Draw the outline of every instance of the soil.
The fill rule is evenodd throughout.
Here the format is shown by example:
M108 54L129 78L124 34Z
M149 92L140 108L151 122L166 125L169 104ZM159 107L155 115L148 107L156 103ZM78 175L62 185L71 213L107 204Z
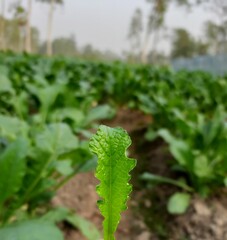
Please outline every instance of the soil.
M175 187L168 185L160 185L150 188L146 187L146 184L140 180L140 175L145 171L168 177L175 177L168 166L172 158L168 151L165 143L160 138L152 142L145 141L144 135L149 124L152 124L153 120L150 116L147 116L138 111L127 109L120 109L117 115L113 120L102 123L113 127L120 126L126 129L131 137L133 143L129 150L131 157L138 159L137 167L133 172L133 176L132 181L134 188L131 198L128 203L128 209L122 214L122 218L116 234L116 239L125 240L227 240L227 191L222 189L213 194L209 199L202 199L196 195L193 196L189 209L184 215L177 216L169 215L166 210L166 204L169 196L177 190ZM98 183L94 176L91 172L77 175L62 188L59 191L54 201L55 205L65 206L75 210L80 215L95 224L97 228L101 231L102 227L102 218L96 204L98 197L95 191L95 187ZM65 240L86 240L80 232L69 226L64 226Z

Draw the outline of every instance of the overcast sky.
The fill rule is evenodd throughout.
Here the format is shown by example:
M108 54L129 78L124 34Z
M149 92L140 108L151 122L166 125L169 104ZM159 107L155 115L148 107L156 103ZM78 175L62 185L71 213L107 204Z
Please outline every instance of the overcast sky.
M80 47L86 44L90 43L95 47L101 50L111 50L117 53L120 53L124 50L129 49L127 38L128 30L131 18L135 9L140 6L146 18L149 8L149 7L145 0L64 0L64 5L56 8L54 18L53 33L54 37L64 36L75 35L77 43ZM186 28L196 36L201 35L202 26L203 22L209 18L209 14L202 8L197 7L192 13L187 12L181 8L173 7L170 8L166 20L166 25L170 28L182 27ZM32 24L40 30L42 40L45 39L47 28L48 4L38 3L33 3ZM167 43L161 43L159 47L165 51L168 51L169 47Z

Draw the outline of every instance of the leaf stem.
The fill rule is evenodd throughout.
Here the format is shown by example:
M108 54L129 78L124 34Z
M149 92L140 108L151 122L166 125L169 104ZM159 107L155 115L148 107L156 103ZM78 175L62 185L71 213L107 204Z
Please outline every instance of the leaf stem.
M56 154L54 152L53 156L52 154L42 168L39 174L30 186L26 192L24 196L24 201L22 202L25 202L29 197L29 195L34 189L42 178L46 169L52 160L56 158Z

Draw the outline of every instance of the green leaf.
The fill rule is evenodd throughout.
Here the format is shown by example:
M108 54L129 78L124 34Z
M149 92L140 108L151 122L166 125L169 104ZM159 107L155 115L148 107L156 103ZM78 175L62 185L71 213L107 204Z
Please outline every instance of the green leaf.
M96 227L90 222L85 219L74 213L68 209L66 208L60 207L50 211L42 217L42 220L49 221L47 222L57 223L63 221L63 220L66 221L74 227L75 227L80 230L83 235L89 240L100 240L100 234Z
M81 142L79 148L77 148L74 150L68 153L61 155L60 158L61 162L63 160L70 159L72 168L78 173L79 172L85 172L94 171L97 165L97 158L89 151L89 147L88 142Z
M0 92L7 92L14 93L14 90L12 86L11 82L7 77L5 74L4 76L1 72L0 79Z
M52 113L51 118L52 121L55 121L60 122L66 119L68 119L73 120L75 124L80 124L84 121L85 117L85 116L82 110L73 108L60 108L62 109L57 109L56 111Z
M164 129L162 129L158 131L158 135L162 137L169 145L170 149L170 151L175 158L181 165L191 167L193 164L193 155L189 146L185 141L176 139L175 137L171 135L171 134L168 130Z
M81 164L78 170L78 173L82 173L87 172L94 171L97 166L97 158L93 158L87 161L83 164Z
M63 236L59 229L53 224L46 221L35 220L31 220L31 221L20 222L20 223L5 227L5 228L0 229L0 239L3 240L63 240Z
M128 182L130 178L129 172L134 168L136 164L136 160L128 158L126 155L126 149L131 145L131 141L126 131L121 128L111 128L103 125L99 127L97 133L93 137L90 142L90 148L93 153L97 154L98 158L98 165L96 171L96 177L100 180L100 184L97 188L97 192L103 200L98 201L99 208L101 212L105 219L103 223L104 231L104 240L115 240L114 234L116 230L120 220L120 213L128 208L127 207L126 203L129 195L132 190L132 186Z
M56 164L56 169L61 175L66 176L67 176L73 173L74 171L72 167L72 161L69 159L64 159L66 160L57 161Z
M43 151L46 152L53 154L54 152L57 156L58 155L69 152L73 150L78 147L78 139L73 133L67 124L61 123L57 123L55 124L51 124L45 128L45 130L41 133L37 135L35 140L36 142L36 146Z
M224 186L227 187L227 177L225 177L223 181L224 182Z
M204 141L206 145L207 146L213 142L217 139L221 132L224 130L223 127L225 121L224 120L226 117L225 111L221 105L220 105L215 112L215 113L212 119L207 123L200 126Z
M158 135L156 131L151 128L149 128L145 135L145 139L149 141L152 141L156 139Z
M27 84L27 87L31 93L37 96L41 103L40 112L41 112L42 120L45 121L48 113L48 111L50 108L54 103L59 94L65 91L65 86L61 84L48 85L43 88L39 88L36 86L32 84Z
M140 178L142 180L154 182L163 183L171 184L181 188L187 191L193 191L193 189L188 186L185 182L181 181L179 181L164 177L150 173L146 172L142 174Z
M46 111L52 105L56 99L59 93L63 91L64 90L64 86L62 85L56 84L54 85L50 85L44 88L38 90L38 95L37 95L41 102L42 106L42 110Z
M169 213L174 214L181 214L185 213L190 203L191 196L189 194L185 193L174 193L170 198L168 202L168 204L167 208Z
M6 200L20 189L22 182L22 180L25 174L26 168L26 161L25 157L27 153L27 147L28 149L27 142L23 139L19 139L14 142L15 143L10 144L8 148L4 151L2 155L0 155L0 203L4 202Z
M18 119L18 118L1 115L0 116L0 132L1 136L5 137L9 139L14 140L16 139L18 135L21 135L26 136L28 132L28 128L29 130L27 123Z
M111 119L115 114L115 110L111 107L108 105L100 105L90 110L85 120L86 124L88 124L95 121L105 119Z
M66 219L67 215L68 217L70 213L70 210L66 208L62 207L58 207L58 208L53 209L47 213L43 216L42 216L41 220L48 221L48 222L57 223L62 221Z
M20 94L16 95L15 95L11 98L10 102L14 107L15 111L19 117L20 116L22 119L22 116L27 116L28 112L28 109L29 107L27 103L28 103L28 93L24 91L23 90Z
M83 218L78 215L74 214L69 215L71 216L66 217L66 221L72 225L73 226L79 229L84 236L89 240L100 240L100 234L96 227L90 222Z
M195 157L194 164L194 172L196 175L197 176L201 178L205 178L214 177L212 176L213 174L212 167L209 163L207 156L203 155L197 155L199 156Z

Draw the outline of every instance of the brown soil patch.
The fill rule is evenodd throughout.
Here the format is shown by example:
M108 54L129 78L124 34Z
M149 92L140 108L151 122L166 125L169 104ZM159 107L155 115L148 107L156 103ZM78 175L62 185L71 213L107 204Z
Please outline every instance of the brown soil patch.
M175 218L174 221L174 226L172 230L173 234L172 240L190 239L191 240L227 240L227 205L226 190L220 190L218 194L216 194L208 200L204 200L196 196L194 198L191 204L190 208L186 214Z
M122 108L117 111L117 114L114 119L110 120L103 121L102 123L111 127L117 127L119 126L123 128L128 132L131 133L137 130L145 128L151 123L152 123L153 119L152 119L151 115L146 115L141 112L141 111L125 108Z

